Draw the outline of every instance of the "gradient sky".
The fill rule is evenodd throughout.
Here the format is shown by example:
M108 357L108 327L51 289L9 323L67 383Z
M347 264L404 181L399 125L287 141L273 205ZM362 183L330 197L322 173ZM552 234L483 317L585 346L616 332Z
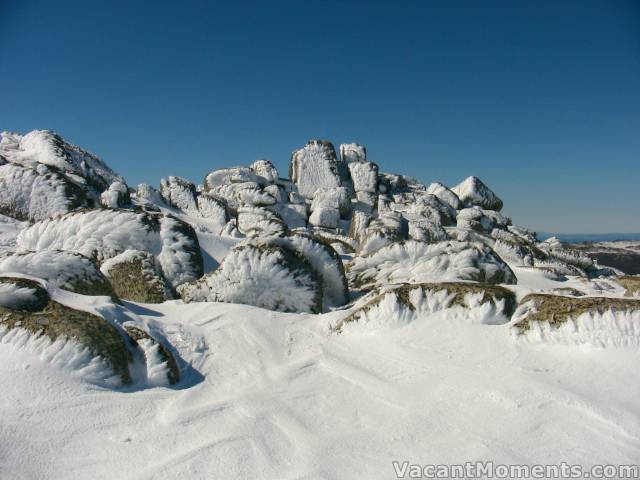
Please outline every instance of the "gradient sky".
M407 174L427 183L438 179L451 187L470 174L478 175L504 199L506 212L518 224L538 230L560 232L640 232L640 1L551 1L331 2L61 1L0 0L0 130L23 132L36 128L50 129L102 157L133 186L142 181L156 185L164 175L181 175L199 183L206 172L220 167L247 164L257 158L270 158L285 176L291 152L313 137L340 142L355 141L366 144L370 160L378 162L382 170Z

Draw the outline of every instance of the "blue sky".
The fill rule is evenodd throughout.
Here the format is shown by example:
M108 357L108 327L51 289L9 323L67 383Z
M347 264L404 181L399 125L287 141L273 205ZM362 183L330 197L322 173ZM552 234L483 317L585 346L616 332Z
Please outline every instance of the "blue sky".
M157 185L160 178L174 173L198 182L210 170L269 157L285 176L291 152L311 138L327 138L336 144L354 140L366 144L370 159L379 163L382 170L408 174L426 182L438 180L452 186L472 173L484 179L505 201L505 211L516 223L540 230L563 232L640 232L640 1L565 1L317 2L61 1L0 0L0 129L22 132L45 127L101 156L133 185L143 181Z

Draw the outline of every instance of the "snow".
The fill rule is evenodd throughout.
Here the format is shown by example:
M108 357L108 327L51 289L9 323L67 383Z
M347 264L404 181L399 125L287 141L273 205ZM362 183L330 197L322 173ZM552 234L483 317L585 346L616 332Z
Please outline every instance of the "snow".
M116 208L121 207L125 204L124 200L128 195L128 189L126 185L122 182L116 181L110 185L108 189L103 192L100 197L101 203L104 206L110 208Z
M264 159L260 159L252 163L250 167L253 172L257 175L261 183L267 184L276 182L278 179L278 172L275 166L269 161Z
M314 226L330 228L337 228L339 223L340 217L340 212L337 208L333 208L317 207L311 214L309 218L309 223Z
M369 287L401 283L414 283L455 281L466 280L485 281L489 283L515 283L516 279L507 265L488 248L479 244L451 241L430 244L412 241L388 245L378 250L374 254L356 257L348 266L348 276L350 283Z
M348 164L356 162L366 162L366 148L362 145L355 143L351 143L347 144L340 144L340 157L342 161Z
M184 178L170 175L167 179L163 178L160 182L160 193L165 202L169 205L182 211L197 216L198 208L196 201L196 189L194 184Z
M3 478L128 478L275 478L395 479L392 460L448 464L483 459L504 463L634 464L640 454L640 383L636 366L640 358L637 347L610 346L586 349L560 343L519 341L511 336L509 325L487 325L468 318L473 309L433 307L398 325L351 324L340 336L327 330L345 311L318 316L284 314L241 305L167 303L160 305L131 306L127 314L161 329L186 362L199 373L186 378L179 387L109 391L76 379L69 370L53 368L37 355L0 341L0 381L3 385L0 472Z

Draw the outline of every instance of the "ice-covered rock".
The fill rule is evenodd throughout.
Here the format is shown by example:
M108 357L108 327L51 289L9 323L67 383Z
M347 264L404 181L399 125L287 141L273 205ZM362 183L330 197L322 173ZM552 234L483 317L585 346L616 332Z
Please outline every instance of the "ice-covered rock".
M348 287L344 269L341 259L334 249L325 241L316 236L296 233L291 235L263 239L262 245L274 245L294 251L308 262L314 270L321 282L321 289L323 297L323 311L344 305L348 300Z
M361 162L366 162L367 159L365 146L355 143L351 143L347 144L340 144L340 157L341 161L347 164Z
M201 193L197 196L196 200L198 211L200 216L206 219L211 220L221 225L226 224L229 219L228 209L226 201L223 199L214 195L206 193Z
M339 211L341 218L349 218L351 205L348 190L344 187L338 187L334 188L320 188L315 191L311 205L311 211L313 212L319 209L334 209Z
M0 259L0 274L8 275L17 273L43 279L55 286L73 292L86 295L96 295L113 296L114 292L110 283L96 266L94 262L79 253L51 250L36 252L20 252Z
M429 220L413 220L408 222L408 237L411 239L431 243L442 241L449 239L448 235L440 223Z
M180 371L176 360L170 349L166 347L163 343L152 336L147 332L136 326L131 324L125 324L124 329L130 338L137 344L144 354L146 363L147 377L147 384L150 386L161 386L172 385L178 383L180 379Z
M218 187L235 183L243 183L250 182L258 184L260 179L256 173L250 167L233 167L213 171L205 176L203 187L205 192L206 192Z
M442 201L446 203L458 211L462 207L462 203L456 194L451 190L441 183L435 182L430 184L426 191L426 193L434 195Z
M115 181L101 194L100 199L101 205L107 208L120 208L129 205L131 201L128 186L122 182Z
M102 160L77 146L67 142L54 132L43 130L35 130L23 135L4 131L0 135L0 153L8 162L32 168L36 168L39 164L46 165L66 176L80 186L85 186L88 195L94 194L96 199L98 195L116 181L124 183L124 179L108 167Z
M363 211L359 210L354 210L352 214L349 231L348 234L350 238L358 242L360 242L367 229L368 225L372 218L372 215L368 212Z
M289 249L273 245L268 246L247 244L244 243L233 248L223 261L218 269L202 277L199 281L178 287L178 291L184 301L189 302L211 301L246 304L273 310L288 312L305 312L318 313L322 311L322 293L321 282L311 265L302 257Z
M304 147L294 152L291 159L289 175L292 181L297 185L299 193L306 198L312 199L316 190L320 188L333 188L341 186L341 180L334 147L330 142L319 140L310 140Z
M508 266L489 248L480 244L452 241L440 242L433 244L414 241L405 241L386 246L369 255L355 257L347 266L347 277L352 288L369 289L389 284L406 283L420 283L450 281L473 281L492 284L501 283L516 283L516 277Z
M38 340L46 347L56 342L55 348L50 351L51 357L43 354L43 358L62 357L65 350L73 357L72 365L83 367L86 374L97 371L103 378L97 379L103 384L113 386L132 383L129 367L132 356L127 347L126 336L103 318L87 312L74 309L52 300L47 292L38 282L22 279L3 277L0 281L0 332L4 337L7 329L11 333L29 335L31 339L25 338L24 342ZM7 303L6 299L13 300Z
M256 174L258 178L258 182L264 185L272 184L278 180L278 172L275 166L268 160L260 159L252 163L250 167L252 171Z
M149 204L162 206L166 205L159 191L153 187L144 183L142 183L137 186L135 197L138 202L144 204Z
M494 210L498 211L502 209L503 203L501 199L478 178L474 176L470 176L462 182L451 189L458 197L463 204L467 207L477 206L487 210Z
M322 207L314 209L311 214L309 218L309 223L314 226L327 228L334 229L338 227L340 219L340 211L335 208L327 208Z
M459 211L457 217L457 226L460 228L465 228L489 233L496 229L506 230L511 221L511 220L498 212L491 210L487 210L477 206L466 208Z
M377 193L378 175L378 167L375 163L369 162L350 162L348 166L353 184L354 192L362 192Z
M122 253L105 261L101 266L100 270L109 280L116 294L122 299L144 303L161 303L172 298L171 289L161 274L157 271L152 253L136 250L127 250Z
M287 233L287 226L281 217L275 212L263 207L240 207L237 212L237 227L239 231L248 237L252 237L276 235L283 235Z
M165 278L174 286L199 278L203 272L202 258L197 237L192 227L170 215L148 211L114 210L95 209L72 212L58 218L38 222L22 231L17 238L17 247L22 250L40 251L45 250L60 250L77 252L101 264L105 261L129 249L145 251L153 254Z
M38 221L46 218L64 214L78 207L89 205L85 192L65 176L58 173L50 167L43 165L25 166L9 163L0 166L0 213L21 220Z
M188 213L197 215L198 210L196 198L196 188L194 184L188 180L177 176L168 176L170 177L161 179L160 184L160 193L166 204L170 206L181 210Z
M406 239L408 235L408 223L401 215L394 212L380 215L376 218L370 220L364 233L360 235L358 253L360 255L365 255L373 253L383 247L402 240Z
M264 191L256 182L237 182L214 187L208 190L208 193L225 199L231 209L236 209L243 206L267 206L276 204L276 199L272 195Z
M277 213L290 229L299 228L303 228L307 226L308 212L306 204L281 204L279 203L270 208Z

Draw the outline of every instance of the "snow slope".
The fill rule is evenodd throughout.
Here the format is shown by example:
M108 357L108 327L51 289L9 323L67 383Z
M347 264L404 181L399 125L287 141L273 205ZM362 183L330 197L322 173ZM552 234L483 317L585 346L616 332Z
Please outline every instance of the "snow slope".
M112 318L126 318L167 339L175 348L182 362L183 380L174 388L145 386L113 391L94 386L65 369L53 368L32 352L0 342L0 412L0 478L83 478L310 479L395 478L391 461L404 459L417 463L455 463L478 459L509 463L634 463L640 456L640 374L637 369L640 353L636 347L610 345L605 348L569 342L514 338L510 326L474 322L474 310L453 309L428 311L400 324L381 314L374 328L364 323L352 324L339 335L328 328L349 312L338 311L323 315L282 314L244 305L170 302L159 305L125 304L127 308L116 306L106 298L57 293L56 300ZM518 294L553 285L536 271L519 277ZM611 335L617 335L614 321L603 326Z

